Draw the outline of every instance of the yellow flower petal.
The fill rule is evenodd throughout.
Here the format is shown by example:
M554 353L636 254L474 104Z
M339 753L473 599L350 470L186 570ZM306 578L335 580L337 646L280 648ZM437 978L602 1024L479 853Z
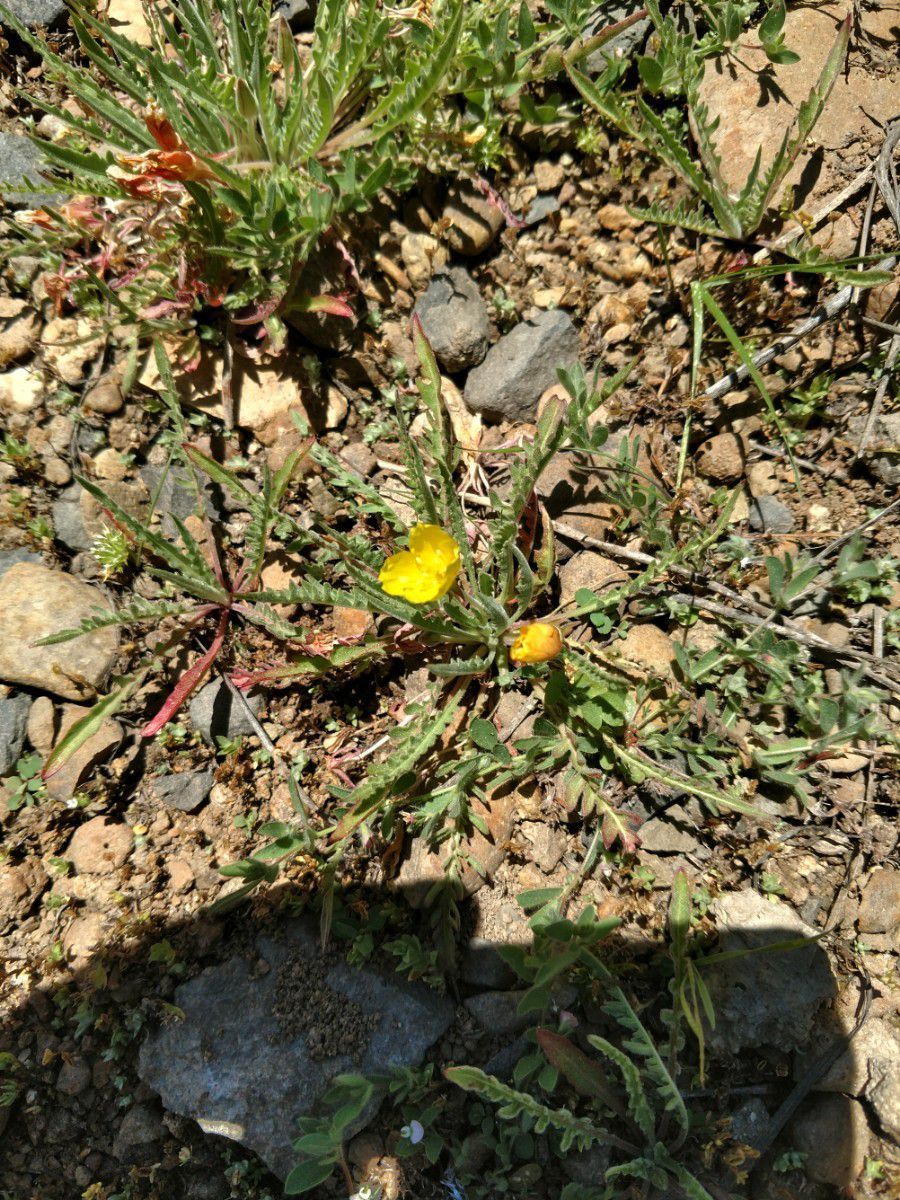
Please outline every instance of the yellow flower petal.
M459 547L453 538L437 525L417 525L411 530L409 540L410 549L422 570L435 575L442 574L453 566L458 570L460 559Z
M562 638L556 626L545 622L535 622L520 629L510 650L510 657L513 662L519 665L545 662L553 658L561 651L563 643Z
M379 574L379 580L387 594L401 597L412 603L430 603L444 596L451 588L460 570L460 556L458 544L443 530L436 525L417 525L409 532L410 549L396 554L387 559Z

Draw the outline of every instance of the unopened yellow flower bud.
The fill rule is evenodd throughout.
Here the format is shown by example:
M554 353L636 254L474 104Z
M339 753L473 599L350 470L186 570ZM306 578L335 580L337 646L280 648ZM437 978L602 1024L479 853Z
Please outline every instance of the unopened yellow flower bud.
M559 654L563 645L563 640L557 626L546 622L536 622L524 626L519 630L510 651L510 657L516 665L539 663L547 661Z

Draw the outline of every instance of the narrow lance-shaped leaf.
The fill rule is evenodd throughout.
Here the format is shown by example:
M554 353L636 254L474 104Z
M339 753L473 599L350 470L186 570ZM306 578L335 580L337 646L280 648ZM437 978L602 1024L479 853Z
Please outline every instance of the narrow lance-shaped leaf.
M222 648L229 620L229 612L226 610L221 613L217 630L211 646L181 677L158 713L141 731L141 736L147 738L155 736L183 705L208 672Z

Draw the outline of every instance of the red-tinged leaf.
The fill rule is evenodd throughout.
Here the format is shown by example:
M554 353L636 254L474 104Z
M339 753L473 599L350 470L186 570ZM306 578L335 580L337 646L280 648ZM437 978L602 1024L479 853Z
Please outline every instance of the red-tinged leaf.
M612 849L618 839L621 843L623 850L628 853L634 853L640 845L640 839L637 832L640 823L638 818L633 814L622 813L612 809L607 809L604 815L601 828L604 845L607 850Z
M350 319L354 319L355 313L351 306L342 297L327 295L303 297L293 303L293 307L301 311L315 313L319 312Z
M507 201L500 195L484 177L477 175L474 180L475 185L489 203L499 211L510 228L519 229L526 227L527 222L513 212Z
M541 1027L536 1033L538 1043L547 1060L579 1094L599 1100L618 1116L626 1116L626 1108L618 1094L609 1084L600 1065L585 1054L566 1036Z
M210 647L182 676L157 714L141 731L141 736L147 738L155 736L159 731L179 710L209 671L222 648L230 614L225 609L220 616L216 634Z
M232 317L232 324L240 326L250 325L263 322L275 313L284 298L283 294L272 298L258 305L248 314Z

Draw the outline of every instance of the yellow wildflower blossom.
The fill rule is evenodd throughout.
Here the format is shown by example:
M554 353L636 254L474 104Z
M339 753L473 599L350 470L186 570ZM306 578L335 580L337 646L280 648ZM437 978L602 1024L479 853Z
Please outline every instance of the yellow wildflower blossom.
M419 524L412 528L409 537L409 549L390 556L379 571L379 580L385 592L417 604L433 602L441 598L450 590L460 571L460 550L455 540L437 525Z
M555 625L544 622L536 622L524 626L519 630L510 650L510 656L513 662L519 665L545 662L555 657L562 649L563 641L559 631Z

